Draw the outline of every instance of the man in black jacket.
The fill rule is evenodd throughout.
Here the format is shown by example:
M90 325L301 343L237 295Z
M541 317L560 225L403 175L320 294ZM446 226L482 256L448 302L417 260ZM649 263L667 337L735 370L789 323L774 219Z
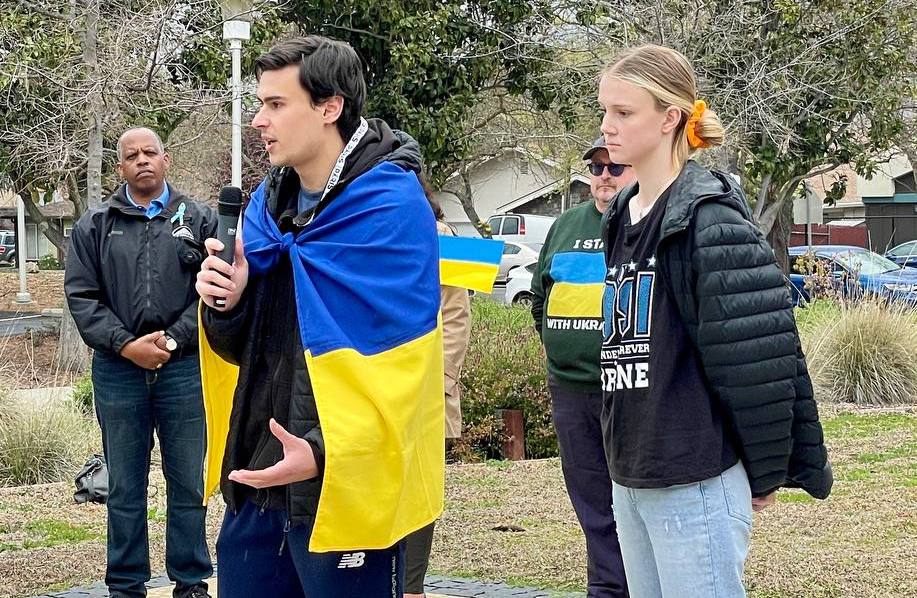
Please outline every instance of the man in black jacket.
M70 309L83 340L94 350L92 369L95 402L109 474L107 563L106 582L113 597L146 596L145 582L150 579L147 515L147 489L154 428L159 439L167 488L166 567L177 598L207 597L206 579L213 573L206 541L202 470L206 438L197 348L197 294L193 285L204 256L203 240L213 235L217 221L212 209L185 196L164 180L171 161L156 133L146 128L127 130L118 141L118 172L125 182L103 205L84 214L73 229L66 267L65 290Z

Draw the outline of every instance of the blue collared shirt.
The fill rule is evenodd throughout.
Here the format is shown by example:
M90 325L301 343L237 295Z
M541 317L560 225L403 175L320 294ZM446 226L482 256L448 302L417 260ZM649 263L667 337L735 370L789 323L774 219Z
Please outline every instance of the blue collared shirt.
M170 194L168 184L164 182L164 189L161 195L151 201L148 207L143 206L136 203L131 196L129 187L125 187L126 197L131 203L146 215L150 220L159 214L169 202Z

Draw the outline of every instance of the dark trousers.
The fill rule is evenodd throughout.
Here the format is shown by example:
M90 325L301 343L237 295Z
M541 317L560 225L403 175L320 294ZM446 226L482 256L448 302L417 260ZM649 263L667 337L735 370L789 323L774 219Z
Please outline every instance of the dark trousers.
M425 576L429 565L435 528L434 522L408 535L405 539L405 593L412 594L423 594Z
M587 557L587 597L592 598L624 597L628 595L625 574L612 505L612 486L604 448L601 424L602 396L601 391L587 392L571 389L549 381L549 388L552 398L552 412L559 443L562 469L568 494L586 539Z
M312 528L308 525L292 526L286 533L287 515L284 511L264 509L247 500L237 513L227 510L217 543L218 573L218 598L356 598L400 598L403 591L404 559L403 542L387 549L343 552L313 553L307 550Z
M154 429L159 440L166 486L166 570L178 593L202 582L213 574L205 533L206 510L203 504L203 463L206 444L206 433L198 357L194 355L171 360L157 371L145 370L118 356L96 352L93 359L92 372L96 412L102 432L103 448L109 472L109 493L107 505L107 552L106 583L113 596L138 597L147 595L144 583L150 579L147 491Z

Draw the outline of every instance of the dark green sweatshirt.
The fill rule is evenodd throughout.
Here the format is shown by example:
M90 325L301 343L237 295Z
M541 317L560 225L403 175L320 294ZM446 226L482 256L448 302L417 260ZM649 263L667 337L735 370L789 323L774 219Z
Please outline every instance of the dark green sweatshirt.
M551 227L541 251L532 282L533 301L532 314L546 351L549 377L555 382L564 386L586 391L600 391L600 348L602 337L602 297L604 290L605 267L603 245L600 237L602 216L592 201L578 205L562 214Z

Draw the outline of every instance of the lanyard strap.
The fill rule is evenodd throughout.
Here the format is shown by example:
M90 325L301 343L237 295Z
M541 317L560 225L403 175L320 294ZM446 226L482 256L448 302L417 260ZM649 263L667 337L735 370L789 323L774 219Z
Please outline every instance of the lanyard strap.
M365 135L368 130L368 122L362 116L358 127L342 151L335 164L331 172L327 183L320 199L319 204L323 200L339 181L344 169L345 162L349 156L354 150ZM318 205L308 218L310 219L301 226L306 226L311 223L315 216Z
M343 149L332 170L321 198L322 200L338 182L343 171L346 160L362 139L368 130L368 123L365 119L361 117L359 126Z

